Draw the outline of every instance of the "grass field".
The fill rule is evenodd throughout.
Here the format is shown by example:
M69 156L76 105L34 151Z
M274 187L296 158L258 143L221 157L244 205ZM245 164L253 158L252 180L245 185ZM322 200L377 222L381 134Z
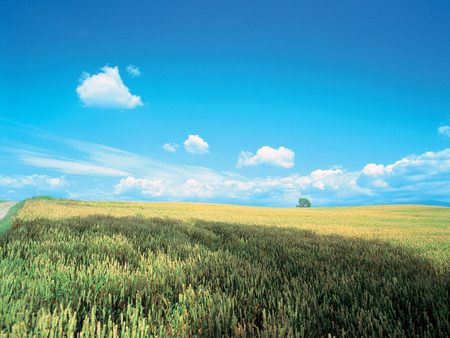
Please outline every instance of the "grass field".
M27 201L13 221L11 230L0 237L0 327L2 333L16 335L30 334L57 336L63 335L148 336L325 336L329 334L337 336L449 336L450 274L449 270L450 208L417 206L387 206L340 208L280 209L204 204L94 202L39 199Z

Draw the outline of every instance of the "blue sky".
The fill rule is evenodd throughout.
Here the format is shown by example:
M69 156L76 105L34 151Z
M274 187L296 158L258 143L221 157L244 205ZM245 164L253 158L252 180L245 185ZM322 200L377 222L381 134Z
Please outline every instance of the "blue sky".
M0 5L0 199L18 200L42 194L81 199L208 202L289 207L301 196L310 198L314 206L355 205L433 201L450 202L450 38L450 2L386 1L282 1L213 1L57 2L12 1Z

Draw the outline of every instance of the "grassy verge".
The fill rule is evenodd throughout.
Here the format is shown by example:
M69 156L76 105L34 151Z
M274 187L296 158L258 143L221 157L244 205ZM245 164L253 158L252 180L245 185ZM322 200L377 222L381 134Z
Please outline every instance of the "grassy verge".
M16 203L8 212L2 220L0 220L0 234L10 229L14 218L24 206L26 201L58 201L62 201L65 199L50 197L52 196L36 196L29 199ZM0 199L0 202L10 202L8 201L1 201Z
M12 208L10 208L8 212L2 220L0 220L0 233L2 233L11 228L12 222L14 217L24 205L26 201L27 200L25 200L15 204Z

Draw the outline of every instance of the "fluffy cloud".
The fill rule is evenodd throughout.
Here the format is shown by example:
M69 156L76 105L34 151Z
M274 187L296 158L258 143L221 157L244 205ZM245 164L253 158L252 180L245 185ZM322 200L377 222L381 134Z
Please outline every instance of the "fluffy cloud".
M138 77L142 74L141 73L139 69L139 68L133 65L128 65L126 69L129 75L133 77Z
M208 143L203 140L203 139L198 136L200 135L189 135L188 139L184 142L184 144L185 150L192 154L204 154L209 152L209 147Z
M246 151L242 151L237 162L236 167L239 168L246 166L253 166L261 164L267 164L275 166L279 166L285 168L290 168L294 166L294 160L295 156L294 152L290 149L284 147L280 147L277 149L272 148L268 146L265 146L259 149L258 148L256 155L253 156L253 153Z
M0 175L0 187L15 188L13 189L22 188L28 186L38 187L46 190L51 189L57 188L62 186L66 183L63 177L57 178L53 178L46 175L40 175L34 174L36 175L24 176L19 176L13 177Z
M362 171L363 174L368 175L374 176L383 174L385 171L384 165L380 164L381 165L377 165L373 163L370 163L365 166Z
M162 194L162 180L154 180L139 178L132 177L128 177L125 179L121 179L119 184L116 185L115 190L115 194L121 194L127 191L133 190L137 190L147 195L150 191L154 192L159 187L160 192L156 194L157 196Z
M75 89L81 101L87 106L106 108L120 108L129 109L143 105L140 96L132 95L129 90L124 84L119 74L118 67L112 67L106 66L102 68L100 73L93 75L86 73L83 74L82 83Z
M165 144L161 147L165 150L169 152L176 152L176 148L180 147L179 146L178 144L172 143L170 142Z
M427 152L421 155L411 155L387 166L370 164L365 166L361 173L358 180L358 184L363 187L367 187L371 188L374 194L390 193L395 194L402 190L407 195L408 189L412 189L410 194L413 195L414 186L425 184L429 184L429 191L423 191L424 195L432 194L439 183L442 186L449 186L450 184L448 177L450 170L450 148L439 152Z
M439 134L445 136L450 137L450 126L442 126L438 128Z

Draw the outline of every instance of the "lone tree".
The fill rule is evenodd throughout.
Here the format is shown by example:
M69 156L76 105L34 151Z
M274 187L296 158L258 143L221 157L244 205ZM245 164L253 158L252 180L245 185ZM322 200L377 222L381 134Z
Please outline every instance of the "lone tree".
M311 202L306 198L299 198L298 205L297 203L296 207L311 207Z

